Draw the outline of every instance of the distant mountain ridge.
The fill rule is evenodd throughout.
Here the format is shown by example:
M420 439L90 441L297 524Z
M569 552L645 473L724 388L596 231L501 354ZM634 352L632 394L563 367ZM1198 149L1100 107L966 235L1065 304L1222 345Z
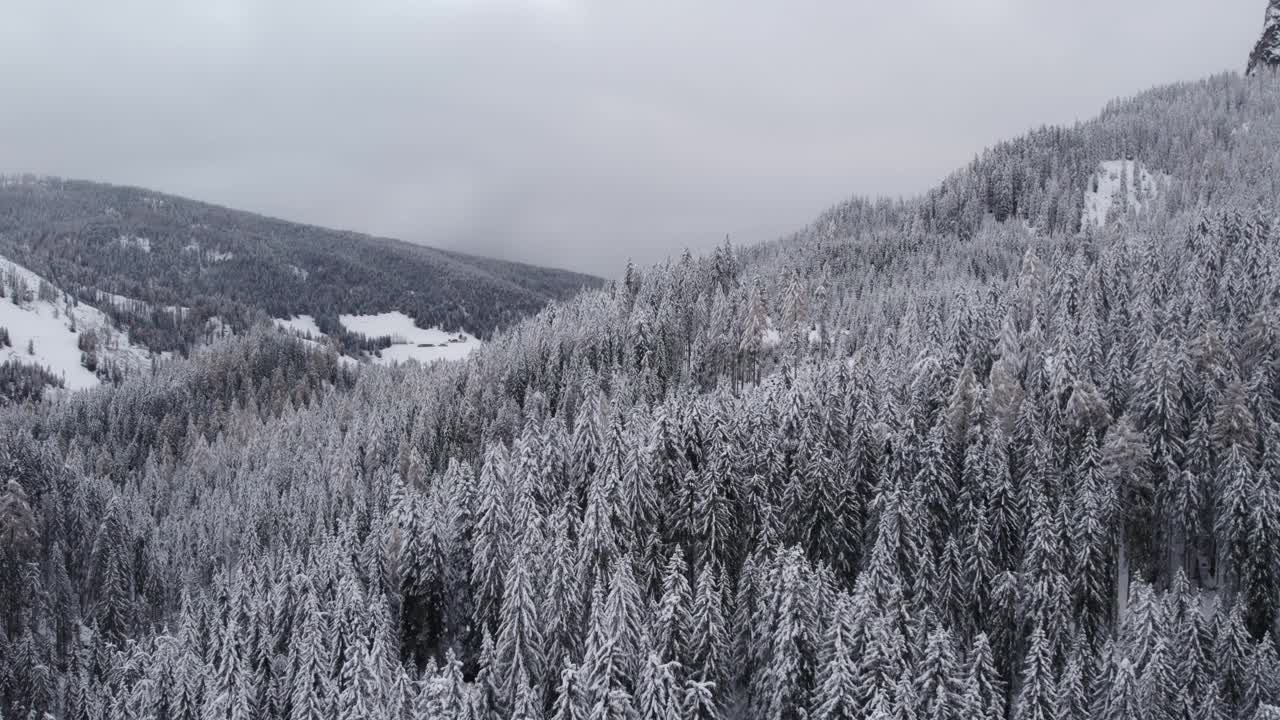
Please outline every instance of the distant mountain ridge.
M583 274L467 255L411 243L285 221L143 189L72 180L26 176L0 179L0 252L84 300L93 302L103 294L129 299L106 310L139 341L154 351L184 351L200 341L211 321L238 331L267 318L313 315L327 335L343 335L338 315L402 311L422 326L465 331L483 337L585 287L599 286L602 280ZM155 311L173 305L191 309L180 315Z
M1271 0L1268 7L1262 35L1250 56L1247 72L1250 76L1263 67L1273 67L1280 66L1280 0Z

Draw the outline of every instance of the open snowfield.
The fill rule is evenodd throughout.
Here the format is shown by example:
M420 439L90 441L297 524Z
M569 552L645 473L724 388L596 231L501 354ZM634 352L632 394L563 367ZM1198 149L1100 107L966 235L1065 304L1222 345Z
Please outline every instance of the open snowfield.
M343 326L349 331L371 337L391 337L394 345L381 351L381 358L375 358L375 363L387 365L411 361L426 363L438 360L458 360L466 357L480 344L480 340L464 332L451 334L437 328L426 329L417 327L413 319L399 311L372 315L341 315L339 319Z
M458 360L467 357L480 341L467 333L449 334L437 328L425 329L417 327L412 318L399 311L371 315L341 315L339 319L347 330L371 337L391 337L393 345L381 351L381 357L374 357L372 361L383 366L412 361L426 363L438 360ZM314 341L326 337L312 315L297 315L287 319L277 318L273 321L278 328L321 347ZM343 356L344 361L355 362L352 358Z
M79 334L93 330L98 336L99 357L106 361L114 361L128 367L139 368L149 363L150 354L144 347L131 345L127 334L114 329L109 318L96 308L82 302L68 311L67 297L59 291L57 300L51 302L38 299L36 294L42 279L33 272L0 256L0 279L5 287L5 296L0 302L0 326L8 329L12 346L0 348L0 361L15 360L23 364L42 366L63 379L66 389L77 390L97 386L100 382L96 375L81 365L81 352L78 346ZM29 290L30 300L16 305L11 298L11 277L21 277ZM34 355L27 352L29 343L34 350Z
M309 336L313 338L318 338L326 336L318 326L313 316L312 315L296 315L289 319L274 319L275 324L282 329L288 330L303 336Z

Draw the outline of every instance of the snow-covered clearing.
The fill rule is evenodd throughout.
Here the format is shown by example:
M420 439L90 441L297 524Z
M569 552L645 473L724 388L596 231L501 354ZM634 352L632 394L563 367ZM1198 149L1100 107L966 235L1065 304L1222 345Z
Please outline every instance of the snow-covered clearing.
M1160 181L1134 160L1116 160L1102 162L1085 193L1082 226L1104 227L1113 210L1120 215L1130 210L1140 213L1158 196Z
M192 239L188 244L182 247L182 252L189 254L196 254L207 262L214 263L225 262L234 259L236 255L232 252L213 249L204 250L197 240Z
M0 362L14 360L22 364L42 366L63 379L66 388L74 391L99 385L98 377L81 364L80 335L92 331L97 337L98 356L101 362L114 362L127 368L145 367L150 362L150 354L144 347L131 345L127 333L115 330L109 318L98 309L82 302L72 307L67 296L58 289L54 300L38 298L42 279L33 272L0 256L0 281L4 286L4 296L0 303L0 326L8 330L12 346L0 348ZM12 299L15 278L25 286L25 296L18 305Z
M145 253L152 252L151 239L143 237L122 235L116 241L123 247L133 247L138 249Z
M289 319L275 319L274 321L277 326L283 329L291 331L299 335L315 338L325 337L325 335L318 326L313 316L304 314L305 315L297 315Z
M317 340L298 335L294 335L295 339L313 350L319 352L324 352L333 348ZM356 359L344 354L337 354L338 361L344 366L351 367L358 367L360 363Z
M320 329L313 316L308 314L294 316L288 319L274 318L274 323L278 329L293 336L305 345L317 351L322 351L330 348L321 339L328 337ZM347 355L339 354L339 361L345 366L357 366L359 361Z
M95 290L95 301L98 307L104 307L109 305L120 310L145 313L151 312L154 308L150 303L123 295ZM175 314L184 314L190 311L189 307L170 305L160 307L163 311Z
M467 357L481 342L469 333L448 333L438 328L425 329L417 327L413 319L398 310L374 315L340 315L340 322L350 332L361 334L371 338L390 337L393 343L391 347L381 350L381 358L375 358L375 363L388 365L409 361L416 361L425 363L437 360L457 360Z

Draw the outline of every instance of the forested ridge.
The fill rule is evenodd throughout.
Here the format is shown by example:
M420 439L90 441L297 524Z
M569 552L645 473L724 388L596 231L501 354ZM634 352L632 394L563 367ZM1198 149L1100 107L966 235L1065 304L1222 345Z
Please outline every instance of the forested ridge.
M0 608L0 713L9 718L557 718L879 718L899 720L1229 720L1280 717L1280 256L1276 185L1280 180L1280 78L1266 71L1155 90L1112 105L1095 122L1039 131L991 150L917 201L848 201L789 239L641 268L513 325L463 363L347 371L335 356L262 330L228 339L118 385L0 413ZM1080 222L1097 163L1130 156L1166 179L1140 211L1117 202L1102 228Z
M600 280L581 274L477 257L391 240L293 223L136 188L34 176L0 177L0 253L106 312L150 350L186 353L209 338L209 321L242 332L263 319L313 315L326 335L343 335L339 314L374 314L399 309L420 325L486 336L542 308L550 300L567 298L585 287L598 287ZM339 338L354 350L368 343L362 338Z

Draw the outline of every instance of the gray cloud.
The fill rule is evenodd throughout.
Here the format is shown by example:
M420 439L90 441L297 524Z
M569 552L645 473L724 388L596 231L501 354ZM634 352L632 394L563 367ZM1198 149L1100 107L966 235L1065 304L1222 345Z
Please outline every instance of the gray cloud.
M727 232L746 242L798 229L820 210L851 194L892 195L919 193L991 143L1041 124L1088 118L1115 96L1242 67L1262 22L1263 0L787 0L366 0L340 3L333 0L0 0L0 168L133 184L308 222L375 233L472 252L613 275L629 256L644 263L717 242Z

